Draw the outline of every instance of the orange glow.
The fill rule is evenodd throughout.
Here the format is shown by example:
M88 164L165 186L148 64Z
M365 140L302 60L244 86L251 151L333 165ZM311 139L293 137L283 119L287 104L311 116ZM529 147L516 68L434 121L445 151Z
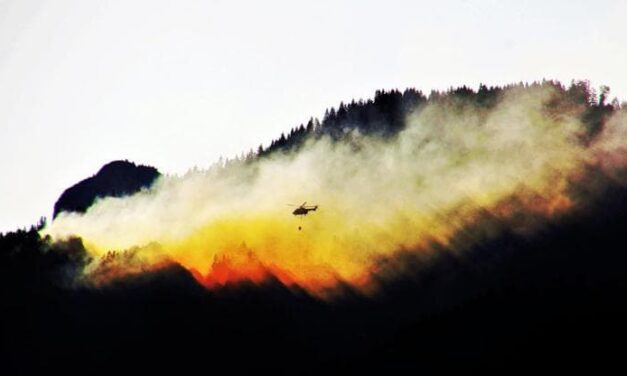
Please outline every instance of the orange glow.
M481 206L462 207L441 218L446 224L435 218L410 221L406 218L396 220L394 229L398 230L391 235L371 227L365 232L369 235L365 239L363 232L350 232L340 222L331 227L315 227L330 219L325 215L320 215L320 223L312 216L301 231L294 229L292 221L249 220L219 222L204 227L180 242L135 249L129 252L116 253L106 252L88 274L91 281L98 286L127 276L158 269L173 263L177 263L188 269L198 282L210 289L247 283L260 285L268 282L277 281L287 287L297 287L323 298L332 296L335 288L341 284L350 285L362 293L368 294L376 292L376 285L372 279L376 269L376 260L381 257L393 257L398 250L412 250L425 253L430 252L428 244L433 241L446 245L450 237L472 221ZM508 199L493 203L490 212L502 219L523 215L550 217L566 210L571 206L571 200L556 190L555 195L521 194L514 200ZM343 240L325 233L330 228L335 230L333 234L344 233ZM358 254L370 256L358 258L349 257ZM523 221L525 227L529 227L529 222ZM245 238L248 243L238 243ZM214 252L217 247L222 251Z

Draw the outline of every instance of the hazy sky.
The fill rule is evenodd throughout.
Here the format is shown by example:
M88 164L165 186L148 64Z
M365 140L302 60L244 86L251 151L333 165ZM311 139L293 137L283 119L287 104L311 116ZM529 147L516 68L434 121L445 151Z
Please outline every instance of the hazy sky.
M572 79L589 79L595 87L606 84L619 99L627 99L627 2L615 1L303 1L72 1L0 0L0 232L34 223L41 215L50 216L53 204L65 188L95 173L103 164L118 158L155 166L165 173L181 173L194 166L206 167L222 156L230 157L269 142L284 132L344 100L372 97L376 89L415 87L427 92L459 85L497 84L553 78L568 82Z

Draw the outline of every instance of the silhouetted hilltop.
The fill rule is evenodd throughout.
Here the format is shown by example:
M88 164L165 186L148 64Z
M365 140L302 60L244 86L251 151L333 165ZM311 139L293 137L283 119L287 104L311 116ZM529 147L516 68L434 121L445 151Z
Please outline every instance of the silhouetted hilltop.
M140 165L124 160L125 161L117 160L109 163L103 166L95 175L80 182L65 190L54 205L53 219L61 212L77 212L84 213L88 207L92 205L97 198L108 197L121 197L135 193L139 191L143 188L148 188L161 175L155 167Z

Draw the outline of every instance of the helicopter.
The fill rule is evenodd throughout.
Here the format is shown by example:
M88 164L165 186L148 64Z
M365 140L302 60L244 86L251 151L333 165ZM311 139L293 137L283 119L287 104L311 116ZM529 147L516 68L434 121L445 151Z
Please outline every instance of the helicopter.
M292 213L292 214L296 216L303 215L307 215L309 211L316 211L318 207L318 205L313 205L307 206L305 201L303 204L302 204L295 209ZM295 205L291 205L291 204L288 206L297 206Z

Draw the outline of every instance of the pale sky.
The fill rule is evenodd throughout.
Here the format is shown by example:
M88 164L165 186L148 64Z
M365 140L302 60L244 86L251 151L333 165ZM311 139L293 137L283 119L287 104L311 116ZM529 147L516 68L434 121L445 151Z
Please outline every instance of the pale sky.
M312 116L322 117L325 109L351 99L372 98L376 89L416 87L426 92L465 84L475 88L481 83L491 85L551 78L568 83L573 79L589 79L593 86L608 85L621 101L627 98L627 1L256 1L157 1L153 0L87 1L0 0L0 232L34 224L41 215L51 217L53 204L64 189L96 172L103 164L118 158L155 166L164 173L182 173L193 166L206 167L222 156L231 157L268 142Z

